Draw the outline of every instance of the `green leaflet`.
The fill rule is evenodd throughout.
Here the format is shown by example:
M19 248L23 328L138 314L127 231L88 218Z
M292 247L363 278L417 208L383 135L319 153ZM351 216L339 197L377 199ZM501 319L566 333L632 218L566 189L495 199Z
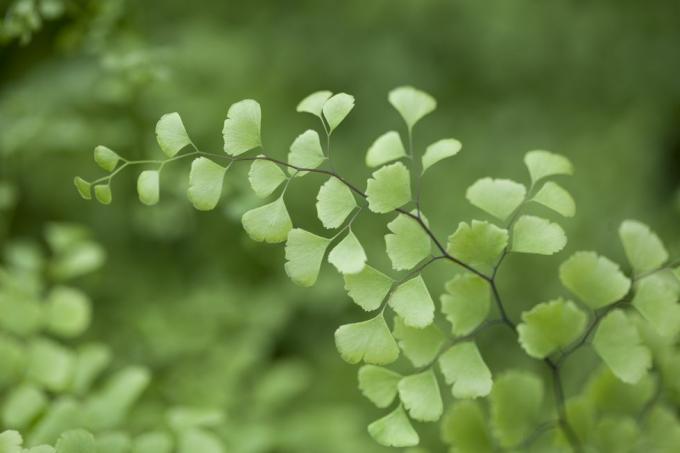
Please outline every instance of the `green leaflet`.
M509 236L508 231L498 227L485 221L472 220L471 225L464 222L459 223L457 230L449 237L447 247L448 253L467 263L477 270L486 274L490 274L503 251L507 247Z
M559 349L566 347L580 336L585 328L586 320L586 314L572 302L561 299L557 299L552 301L540 304L522 314L522 323L518 326L519 342L524 349L530 356L541 359L546 357Z
M455 277L445 284L447 293L441 296L442 313L446 316L452 327L452 333L459 336L468 335L484 321L488 314L491 298L490 286L485 280L473 274L465 273Z
M144 453L148 452L161 453L172 453L173 441L169 434L159 431L153 431L151 432L145 433L138 436L134 439L132 447L132 453Z
M0 327L8 332L18 336L28 336L33 335L40 331L44 325L44 307L41 302L30 297L24 296L15 296L10 293L4 294L0 292Z
M350 364L356 364L363 360L366 364L385 365L393 362L399 357L399 349L381 313L375 317L365 321L340 326L335 333L335 340L336 346L342 358Z
M419 445L419 437L417 433L413 428L402 406L398 406L396 409L386 416L371 423L368 427L368 431L372 438L381 445L389 447L407 447Z
M325 228L331 229L340 227L351 213L357 206L354 196L349 188L337 178L331 177L322 185L318 193L316 207L318 217Z
M178 437L178 444L177 453L192 453L196 452L207 453L225 453L220 440L216 435L209 431L197 428L182 430Z
M80 177L74 177L74 184L79 194L83 199L88 200L92 200L91 184L82 178Z
M644 277L637 282L635 293L632 304L660 335L666 337L674 337L680 330L680 306L677 302L680 294L680 282L669 272L658 272Z
M359 388L364 396L380 408L388 407L394 400L397 394L397 386L402 377L401 375L388 369L373 365L364 365L359 369L358 378Z
M548 180L533 197L531 200L537 203L541 204L566 217L572 217L575 215L576 207L574 200L569 192L556 183Z
M399 397L411 418L422 422L436 421L440 418L443 412L443 404L439 388L436 377L431 367L420 373L404 377L399 381L398 388Z
M236 156L251 150L262 146L261 137L261 109L259 103L250 99L246 99L231 105L229 109L223 126L224 150L229 155Z
M522 441L531 434L539 422L540 411L544 395L543 383L540 378L528 372L508 371L496 379L490 396L491 410L491 421L495 435L503 447L511 447Z
M310 287L314 285L317 279L326 250L331 240L314 234L298 228L294 228L289 232L285 248L285 254L286 262L284 266L286 272L293 282L304 287Z
M485 396L491 392L492 386L492 376L475 343L471 341L468 341L456 344L439 357L439 365L447 383L452 386L452 393L455 398L475 398Z
M97 165L101 168L109 172L113 171L116 167L118 163L121 159L117 153L105 146L100 145L95 147L94 152L94 159Z
M378 309L391 288L393 281L392 279L368 265L367 264L361 272L354 274L344 274L345 289L354 302L365 310L370 311Z
M391 105L397 110L404 120L410 130L423 117L435 110L437 104L435 99L427 93L409 86L401 86L389 92L388 99Z
M153 170L146 170L141 172L137 181L137 191L140 202L148 206L157 204L159 200L159 171Z
M307 130L298 136L293 142L290 147L290 151L288 155L288 164L299 168L316 169L326 158L323 152L319 136L317 132L313 130ZM289 168L289 174L305 175L294 168Z
M405 356L411 361L414 367L421 367L427 365L433 361L444 343L445 338L441 331L436 325L432 324L422 329L419 329L407 326L397 315L394 320L393 334Z
M82 292L76 289L62 286L55 286L48 295L46 310L46 321L48 330L57 335L63 337L74 337L80 335L89 326L91 317L91 308L89 298Z
M609 368L605 365L594 371L587 383L583 395L598 413L605 413L621 415L638 415L652 398L657 388L656 378L651 375L647 374L635 384L625 383L615 376Z
M24 384L11 390L7 395L2 410L2 425L9 426L19 429L26 429L30 423L34 421L43 411L48 403L47 397L43 391L37 387L30 384ZM4 451L0 447L0 451Z
M525 154L524 161L529 171L531 178L533 184L546 177L557 175L573 175L573 167L570 161L564 156L546 151L540 150L529 151Z
M29 380L42 386L46 389L55 392L63 392L68 386L74 373L75 358L72 352L55 342L46 339L38 338L31 342L28 349L28 363L26 372Z
M332 133L351 111L353 109L355 101L353 96L345 93L341 93L334 95L325 102L322 109L323 115L327 122L329 127L329 132Z
M293 226L282 196L272 202L244 213L242 217L242 224L249 237L258 242L275 243L284 242Z
M94 186L94 191L95 197L97 201L104 205L109 205L112 201L112 195L109 183Z
M296 111L309 113L318 117L321 118L323 106L326 102L333 94L329 91L324 90L322 91L318 91L311 94L304 98L296 107Z
M62 434L56 444L56 453L92 453L96 451L96 444L94 436L90 433L81 429L69 431Z
M423 328L431 324L434 318L434 304L429 292L421 275L406 281L398 286L392 293L389 298L388 302L390 306L403 320L408 327Z
M204 157L200 157L193 160L191 165L189 187L187 191L187 195L194 208L198 210L205 211L214 209L219 201L222 191L223 180L227 169Z
M431 255L431 243L430 238L424 230L416 220L404 214L399 214L394 220L387 224L388 229L393 233L385 235L386 249L394 270L406 270L410 269L427 257Z
M494 179L486 177L477 181L466 190L466 197L471 204L481 209L499 219L504 220L517 209L524 200L526 195L526 188L522 184L506 179Z
M611 304L623 298L629 291L631 284L630 280L621 272L618 265L606 258L599 256L593 252L577 252L568 259L560 266L559 275L563 285L578 297L592 309L597 309Z
M560 251L566 246L567 238L562 228L557 224L536 216L523 215L514 223L512 240L511 251L517 253L528 253L546 255L551 255Z
M645 224L634 220L626 220L621 225L619 229L619 235L624 247L626 255L636 274L640 274L652 271L662 266L668 259L668 253L663 244L656 234L649 229Z
M449 157L455 156L462 149L462 145L458 140L451 138L446 139L442 139L429 145L422 157L422 173L440 161Z
M406 156L406 151L398 132L394 131L389 131L377 138L369 148L366 154L366 165L371 168L378 167L389 162L400 159Z
M651 355L649 349L642 345L636 326L621 309L614 309L600 323L593 339L593 348L616 376L624 382L634 384L640 380L651 366Z
M252 162L248 175L248 179L252 188L256 195L262 198L266 198L274 192L287 178L284 172L280 169L278 165L268 160L259 159Z
M371 178L368 180L366 193L370 211L378 213L386 213L396 209L411 201L411 195L410 178L408 170L400 161L392 164L384 166L373 173Z
M23 440L21 435L17 431L11 430L0 433L0 451L4 453L22 453L22 448Z
M494 450L493 440L486 423L486 415L478 402L471 400L456 401L448 410L443 419L441 428L442 438L444 442L454 447L454 451L460 453L492 453Z
M596 451L621 452L632 452L634 447L640 438L640 432L636 420L631 417L622 417L606 416L599 420L594 431L594 437L592 443Z
M363 248L351 229L350 228L347 234L330 252L328 258L328 262L335 266L338 271L342 274L356 274L360 272L364 269L367 257Z
M110 350L104 346L96 344L87 344L78 348L76 355L72 381L70 387L75 395L82 395L89 391L91 385L99 375L110 363L112 359Z
M192 143L184 126L180 116L176 111L172 113L164 114L157 123L155 129L157 141L161 149L166 156L170 158L176 155L183 148Z

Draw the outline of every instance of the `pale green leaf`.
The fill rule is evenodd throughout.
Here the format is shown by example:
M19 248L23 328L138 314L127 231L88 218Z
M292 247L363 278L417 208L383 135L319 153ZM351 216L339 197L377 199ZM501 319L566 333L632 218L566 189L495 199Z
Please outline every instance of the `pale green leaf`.
M23 453L56 453L56 451L52 446L46 445L39 445L23 451Z
M455 156L462 149L462 145L458 140L451 138L446 139L442 139L429 145L422 157L422 173L440 161L449 157Z
M452 326L452 333L459 336L468 335L484 321L488 314L491 298L490 286L487 282L478 276L470 273L464 273L455 277L446 283L446 289L447 293L442 295L440 299L442 305L441 310Z
M351 229L350 229L347 234L330 252L328 256L328 262L335 266L338 271L342 274L356 274L360 272L364 269L367 257L363 248Z
M533 432L540 421L541 409L544 393L543 383L540 378L527 372L513 371L508 371L496 379L490 396L491 410L491 421L496 436L503 447L515 446L526 438Z
M90 433L81 429L69 431L62 434L56 444L56 453L96 453L96 444L94 436Z
M351 212L357 207L356 201L351 191L346 185L336 178L331 177L321 186L317 196L316 208L318 217L324 226L329 229L337 228L342 225Z
M552 301L539 304L522 314L522 322L517 328L520 344L530 356L541 359L546 357L554 352L567 346L578 338L584 331L587 315L572 302L561 299L557 299Z
M419 445L419 437L417 433L413 428L402 406L398 406L395 410L386 416L371 423L368 427L369 433L374 440L381 445L389 447L396 447L400 448Z
M637 414L643 411L644 406L648 404L658 389L658 376L648 373L635 384L629 384L621 381L605 364L591 374L583 394L597 412L624 415L630 415Z
M419 275L399 285L392 293L389 298L388 302L390 306L402 319L407 326L418 328L423 328L431 324L434 318L434 304L429 292L421 275Z
M421 367L429 364L434 360L445 340L444 336L440 329L434 324L421 329L409 327L397 316L394 320L393 334L405 356L411 361L414 367Z
M623 298L629 291L631 284L630 280L621 272L617 264L604 257L600 256L593 252L577 252L564 262L560 267L559 274L562 284L591 308L596 309L609 305Z
M558 184L548 180L533 197L531 200L545 206L566 217L573 217L575 214L576 206L574 200L568 191L567 191Z
M112 359L112 355L109 349L105 346L97 344L86 344L78 348L74 368L73 377L71 381L70 388L75 394L80 395L84 394L89 391L92 384L100 374L110 363Z
M206 430L194 428L183 430L179 433L177 443L177 453L194 453L198 452L205 453L225 453L225 450L219 437L215 434Z
M354 107L354 97L345 93L339 93L334 95L325 102L322 109L323 115L327 122L331 133L341 123Z
M192 143L184 126L180 116L177 112L174 112L163 115L156 124L156 135L157 141L163 152L169 157L173 157L183 148Z
M242 224L250 238L258 242L277 243L286 241L288 234L292 228L292 221L286 207L282 196L272 202L246 212L242 217Z
M53 444L63 432L82 426L81 405L77 403L74 399L66 397L61 397L52 402L45 413L36 421L27 439L27 444L32 445L47 443Z
M373 365L364 365L359 369L358 376L359 388L363 395L380 408L388 407L394 400L397 394L397 387L402 375L385 368Z
M101 145L95 147L94 152L94 159L97 165L101 168L109 172L113 171L116 167L118 163L121 159L117 153L105 146Z
M30 344L28 352L28 361L27 376L29 380L38 384L51 391L60 392L66 389L69 384L74 372L75 358L74 354L69 350L55 342L45 339L36 339Z
M222 191L223 180L227 169L221 166L209 159L204 157L199 157L193 161L191 166L189 187L187 191L188 198L194 207L199 210L205 211L214 209L219 201Z
M338 328L335 333L335 340L336 346L342 358L351 365L363 361L370 364L385 365L393 362L399 357L399 348L390 331L381 312L379 315L366 321L343 325Z
M503 251L507 247L509 236L508 231L485 221L472 220L471 225L464 222L459 223L457 230L448 238L447 251L452 255L483 273L490 274Z
M522 215L515 223L512 236L511 251L517 253L528 253L546 255L551 255L560 251L566 246L567 238L563 230L558 224L549 222L548 220L539 217L528 215Z
M404 86L393 89L389 94L388 97L389 102L400 114L410 130L423 117L435 110L437 104L435 99L427 93L409 86Z
M386 213L402 206L411 200L410 176L407 168L400 161L381 168L374 172L368 181L366 193L370 211L378 213Z
M332 92L324 90L322 91L318 91L311 94L304 98L297 106L296 111L309 113L321 118L323 106L326 102L332 96Z
M393 233L385 235L386 247L386 251L395 270L406 270L410 269L427 257L431 255L431 242L430 238L421 226L415 219L403 214L399 214L394 220L387 224L388 229ZM427 223L425 219L422 220Z
M261 137L261 109L259 103L250 99L246 99L231 105L229 109L223 126L224 150L227 154L235 156L239 155L251 150L262 146Z
M89 299L86 294L76 289L62 286L55 286L50 292L47 299L46 312L46 323L49 331L59 336L66 337L74 337L79 335L87 329L90 323L91 317L91 304Z
M123 432L109 432L98 434L96 440L96 453L129 453L131 445L131 440L128 434Z
M633 220L626 220L621 225L619 229L619 235L623 244L626 255L633 268L637 274L649 272L661 267L668 259L668 253L658 236L643 223Z
M471 204L481 209L499 219L504 220L517 209L524 200L526 195L526 189L524 185L507 179L494 179L486 177L477 181L466 190L466 197Z
M483 397L489 394L492 388L492 375L482 357L476 344L470 340L462 343L455 344L439 357L439 365L447 383L452 386L452 395L458 399Z
M651 366L651 355L649 349L641 344L641 340L635 325L621 309L614 309L600 323L593 339L593 345L594 349L615 375L625 383L634 384L640 380Z
M492 453L495 451L493 441L486 422L487 417L478 401L468 400L463 400L455 403L449 408L442 421L441 434L445 443L453 446L453 452L460 453Z
M399 397L412 419L425 422L436 421L440 418L443 412L443 404L439 388L433 368L429 368L421 373L403 377L398 384L398 389Z
M200 406L176 406L169 409L166 414L168 424L173 430L178 431L191 428L202 428L219 426L225 422L224 412L220 408Z
M354 274L344 274L345 289L348 293L355 303L367 311L371 311L379 308L382 302L388 293L393 283L392 279L368 265L367 264L361 272Z
M634 448L641 437L640 429L636 420L632 417L612 416L605 416L599 420L596 426L592 442L593 447L599 452L631 453L635 451L640 451Z
M326 158L323 152L319 136L317 132L313 130L307 130L298 136L293 142L290 147L290 151L288 155L288 164L298 168L314 169L318 167ZM289 168L289 173L300 175L304 175L294 168Z
M87 181L80 177L74 177L74 184L79 194L83 199L87 200L91 200L92 196L91 183L87 182Z
M2 409L2 424L5 426L20 429L26 429L42 412L48 404L48 399L44 392L32 385L21 385L23 386L13 388L6 396Z
M406 156L406 151L398 132L394 131L390 131L377 138L369 148L366 155L366 165L369 167L377 167L389 162L400 159Z
M111 189L109 184L102 184L94 186L94 192L96 200L102 204L109 205L112 201L112 196Z
M284 267L287 274L293 282L304 287L309 287L314 285L318 276L323 258L331 239L322 237L298 228L294 228L289 232L285 248L285 254L286 262Z
M157 204L159 200L159 171L153 170L146 170L141 172L137 181L137 191L140 202L149 206Z
M680 306L677 302L680 294L680 284L676 278L668 272L658 272L644 277L638 281L632 304L640 313L654 328L660 336L673 337L680 331Z
M11 292L6 293L0 292L0 329L18 336L30 336L34 335L44 327L44 306L40 301L31 297L23 295L16 295Z
M263 198L267 197L273 193L287 178L285 174L278 165L270 161L262 159L258 159L252 162L249 172L248 177L250 184L257 196Z
M526 152L524 159L525 164L529 171L531 178L533 184L546 177L557 175L569 175L573 174L573 167L570 161L564 156L546 151L540 150Z
M131 452L134 453L171 453L173 448L173 441L169 434L161 431L153 431L151 432L145 433L138 436L134 439Z
M8 430L0 433L0 452L5 453L22 453L23 449L22 448L23 440L21 435L19 432L12 430Z

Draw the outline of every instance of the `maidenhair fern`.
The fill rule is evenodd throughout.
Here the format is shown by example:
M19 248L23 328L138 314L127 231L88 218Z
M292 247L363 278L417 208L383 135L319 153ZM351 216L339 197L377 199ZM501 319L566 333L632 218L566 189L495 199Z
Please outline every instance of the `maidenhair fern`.
M557 219L575 215L575 201L559 180L574 173L568 158L548 151L529 151L523 159L529 174L527 183L504 179L481 178L468 188L464 197L493 220L470 220L452 228L447 241L436 236L420 207L420 186L427 169L461 152L461 143L450 137L433 142L419 155L412 144L416 125L437 107L433 97L409 86L391 90L387 99L405 121L406 135L391 130L382 134L368 147L364 162L373 170L363 190L336 172L331 164L331 139L354 107L354 98L346 93L316 92L301 101L296 110L318 117L320 132L308 129L295 138L285 161L264 153L261 135L261 108L255 100L243 100L230 107L223 127L224 153L203 152L193 143L177 112L162 116L156 127L156 136L166 159L131 161L104 147L95 148L95 162L109 174L91 182L76 177L75 185L82 198L111 203L111 182L125 167L148 166L139 176L137 188L141 203L152 205L159 201L160 174L167 163L192 158L187 198L199 210L214 209L221 198L223 182L233 164L249 163L248 179L255 193L268 201L244 214L241 221L247 234L258 242L285 243L285 272L297 285L313 286L325 261L341 273L349 297L366 312L364 319L338 327L334 337L339 354L346 362L358 365L359 390L384 413L367 427L371 437L384 446L409 447L419 445L419 434L412 421L441 423L442 440L458 452L518 451L538 448L542 451L623 451L626 447L648 451L672 451L680 442L680 426L668 403L678 402L680 357L675 344L680 328L680 273L658 237L643 224L628 219L618 231L634 275L626 275L616 263L591 251L579 251L562 262L558 275L567 292L523 312L520 319L511 319L497 284L497 273L510 253L553 255L564 249L568 239ZM477 341L477 334L490 328L509 329L527 355L545 369L549 382L533 370L512 369L493 374ZM326 177L316 196L316 212L323 228L313 232L296 227L284 201L289 184L312 172ZM386 252L394 272L378 268L364 248L352 225L360 214L390 214L385 238ZM563 386L563 364L589 343L604 364L576 394L567 395ZM434 297L422 271L435 262L451 263L452 278ZM553 220L529 214L525 209L534 202L555 213ZM389 369L402 353L411 364L410 368ZM609 388L618 388L618 394L607 394ZM608 410L618 404L626 409Z

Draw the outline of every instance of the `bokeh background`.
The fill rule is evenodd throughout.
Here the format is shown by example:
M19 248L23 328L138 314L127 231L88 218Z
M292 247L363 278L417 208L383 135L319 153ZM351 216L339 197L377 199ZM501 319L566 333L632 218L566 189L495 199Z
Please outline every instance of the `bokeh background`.
M481 216L464 202L464 189L482 175L527 180L521 157L529 149L548 149L570 157L577 174L565 183L577 199L577 216L563 223L569 237L568 249L556 258L510 257L500 278L512 314L562 293L556 271L559 261L578 249L595 249L620 262L625 262L615 234L621 220L635 217L653 226L677 257L680 246L680 26L680 4L675 0L532 1L528 0L356 0L246 1L19 0L0 1L0 242L6 251L20 239L43 244L45 228L51 221L84 224L106 252L106 263L74 282L93 299L93 324L80 341L100 341L112 349L111 370L136 364L150 369L152 381L119 429L135 434L164 425L167 408L181 406L218 408L225 416L209 428L232 452L379 452L364 427L381 413L359 396L355 368L344 363L334 349L333 332L338 325L362 316L343 291L341 278L326 267L315 289L296 289L283 274L283 248L254 243L241 231L240 214L259 203L247 186L246 167L227 173L224 197L214 212L195 212L185 198L189 166L180 162L163 173L160 205L145 208L136 200L134 171L116 178L111 207L81 200L72 186L72 176L98 177L91 153L101 143L130 158L160 158L152 127L163 113L179 111L193 140L204 150L220 152L222 124L229 104L244 98L256 98L263 107L263 139L269 153L284 158L293 139L314 121L294 111L298 100L321 88L355 95L357 107L334 136L334 159L339 171L361 186L368 175L362 160L367 147L384 131L401 127L400 119L387 102L387 92L398 85L411 84L436 96L439 109L417 126L416 147L446 136L463 141L462 153L428 173L422 194L425 212L440 238L453 232L459 221ZM290 189L287 199L296 222L316 226L312 195L321 180L310 177ZM521 360L502 346L515 340L498 331L481 339L495 371ZM383 236L385 219L361 221L357 232L365 238ZM370 256L387 263L381 240L364 240ZM438 293L450 270L444 266L427 270ZM424 426L426 441L437 452L437 428ZM577 377L567 381L568 393L584 383Z

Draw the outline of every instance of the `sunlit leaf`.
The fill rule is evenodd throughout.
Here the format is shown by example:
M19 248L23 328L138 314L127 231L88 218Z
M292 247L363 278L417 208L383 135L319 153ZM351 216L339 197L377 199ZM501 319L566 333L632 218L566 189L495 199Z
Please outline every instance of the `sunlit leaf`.
M169 157L173 157L182 149L186 146L192 143L184 126L180 116L177 112L174 112L163 115L156 124L156 135L157 141L163 152Z
M194 207L199 210L205 211L214 209L219 201L222 191L223 180L227 169L204 157L200 157L192 161L191 165L189 187L187 191L188 198Z
M380 408L388 407L394 400L397 394L397 387L402 375L385 368L373 365L364 365L359 369L358 376L359 388L364 396Z
M405 356L410 360L415 367L421 367L429 364L434 360L445 340L444 336L439 328L433 324L421 329L409 327L397 316L394 321L393 334Z
M577 252L564 262L560 267L559 274L562 284L591 308L596 309L609 305L623 298L629 291L631 284L630 280L621 272L618 265L608 259L593 252Z
M662 266L668 259L668 253L663 244L656 234L649 229L645 224L634 220L626 220L621 225L619 229L619 235L623 244L626 255L636 273L640 274L654 270Z
M270 161L262 159L256 159L251 165L248 176L249 181L254 191L259 197L264 198L270 195L287 179L285 174L278 165Z
M391 90L388 96L389 103L400 113L410 130L423 117L435 110L437 104L435 99L427 93L409 86L404 86Z
M290 151L288 155L288 164L298 168L316 169L326 158L323 152L319 136L317 132L313 130L307 130L298 136L293 142L290 147ZM305 174L299 172L293 168L289 168L289 173L300 175Z
M485 221L472 220L471 224L461 222L458 226L457 230L448 238L447 251L452 255L483 273L490 274L503 251L508 244L508 231L498 227Z
M322 109L323 115L329 126L331 132L335 130L340 123L341 123L354 107L354 97L345 93L339 93L329 98L324 104Z
M418 328L423 328L431 324L434 318L434 304L429 292L421 275L419 275L399 285L392 293L389 298L388 302L390 306L402 319L407 326Z
M251 150L262 146L261 137L261 109L259 103L250 99L246 99L231 105L229 109L223 126L224 150L228 154L235 156L239 155Z
M96 200L102 204L109 205L112 201L112 194L111 189L109 183L106 184L94 185L94 192Z
M546 255L551 255L560 251L566 246L567 238L563 230L558 224L549 222L548 220L539 217L528 215L522 215L515 223L512 236L511 251L517 253L528 253Z
M452 326L452 334L461 336L469 334L482 323L488 314L491 298L490 286L485 280L473 274L467 273L458 275L446 283L446 293L441 296L442 311Z
M394 220L386 225L392 233L385 235L386 247L386 251L395 270L405 270L410 269L427 257L431 255L431 240L419 223L415 219L400 213Z
M51 391L58 392L65 390L69 384L73 374L75 361L73 353L64 347L55 342L45 339L37 339L30 344L28 354L28 364L27 375L29 379Z
M382 302L388 293L393 283L392 279L367 264L361 272L354 274L344 274L345 289L348 293L355 303L367 311L371 311L379 308Z
M288 234L285 250L285 254L286 262L284 267L287 274L293 282L304 287L309 287L315 285L326 250L331 240L297 228L291 230Z
M77 430L69 431L62 434L56 444L56 453L94 453L96 450L96 444L94 436L85 430L79 429Z
M91 184L82 178L80 177L74 177L74 184L79 194L83 199L88 200L92 200Z
M517 328L520 344L529 355L536 358L544 358L556 351L567 346L581 336L585 327L587 315L572 302L561 299L557 299L552 301L539 304L522 314L522 322Z
M12 430L8 430L0 433L0 452L5 453L22 453L23 449L22 448L23 440L21 435L19 432Z
M443 442L453 446L455 453L494 453L494 447L493 440L487 426L487 417L479 403L472 400L456 401L448 410L443 419L441 429Z
M159 200L159 171L153 170L146 170L141 172L137 181L137 191L140 202L149 206L157 204Z
M395 410L386 416L371 423L368 427L369 433L374 440L381 445L389 447L408 447L418 445L419 441L419 437L417 433L413 428L402 406L398 406Z
M374 172L368 181L366 193L370 211L378 213L386 213L402 206L411 200L410 176L407 168L400 161L381 168Z
M365 252L362 246L351 229L350 229L347 234L330 252L328 256L329 263L333 264L341 274L357 274L363 270L367 259Z
M399 357L399 348L390 331L382 314L366 321L340 326L335 333L335 340L336 346L342 358L351 365L363 361L370 364L385 365L393 362Z
M29 384L16 387L7 394L2 409L2 421L3 425L19 429L24 429L40 415L48 403L47 395L41 390L35 386ZM4 451L0 447L0 451Z
M566 217L572 217L575 215L576 207L574 200L568 191L567 191L558 184L552 181L547 181L541 188L532 198L532 201L543 205Z
M318 218L322 222L323 226L330 229L337 228L342 225L349 215L357 206L354 196L349 188L343 183L336 178L331 177L322 185L318 193L316 207Z
M677 303L680 295L680 282L673 276L668 273L657 272L640 279L636 286L635 295L633 299L632 304L649 323L651 323L658 333L663 336L670 337L675 336L680 330L680 304Z
M277 243L286 241L288 234L292 228L292 222L282 196L272 202L244 213L242 217L242 224L250 238L258 242Z
M406 151L398 132L394 131L390 131L377 138L369 148L366 155L366 165L370 167L377 167L389 162L400 159L406 156Z
M324 90L322 91L318 91L311 94L304 98L297 106L296 111L309 113L321 118L323 106L326 102L333 94L329 91Z
M487 177L477 181L466 190L466 197L470 203L499 219L504 220L517 209L524 200L526 193L526 188L522 184L506 179L492 179Z
M543 384L540 378L531 373L516 371L508 371L496 379L490 396L491 410L491 420L494 432L501 445L505 447L515 446L526 438L532 433L539 422L544 394Z
M456 139L449 138L447 139L442 139L429 145L422 157L422 173L440 161L449 157L455 156L462 149L462 144Z
M91 308L89 298L82 292L76 289L62 286L56 286L50 292L48 296L46 310L46 318L47 328L54 334L64 337L74 337L81 334L89 326L91 318Z
M651 365L651 355L649 349L641 344L640 336L635 325L621 309L614 309L600 323L593 339L593 348L616 376L624 382L632 384L638 382L645 374Z
M439 388L436 377L432 368L430 368L420 373L403 377L398 384L398 391L400 399L408 412L411 418L420 421L435 421L439 419L443 412L443 404Z
M564 156L546 151L540 150L529 151L525 154L524 161L529 171L531 178L533 184L546 177L557 175L569 175L573 174L573 167L570 161Z
M447 383L452 386L452 393L455 398L475 398L485 396L491 392L492 386L492 375L482 357L476 344L470 341L455 344L439 357L439 365Z
M98 166L103 169L109 172L113 171L116 167L118 163L121 159L117 153L105 146L100 145L95 147L94 154L94 159Z

